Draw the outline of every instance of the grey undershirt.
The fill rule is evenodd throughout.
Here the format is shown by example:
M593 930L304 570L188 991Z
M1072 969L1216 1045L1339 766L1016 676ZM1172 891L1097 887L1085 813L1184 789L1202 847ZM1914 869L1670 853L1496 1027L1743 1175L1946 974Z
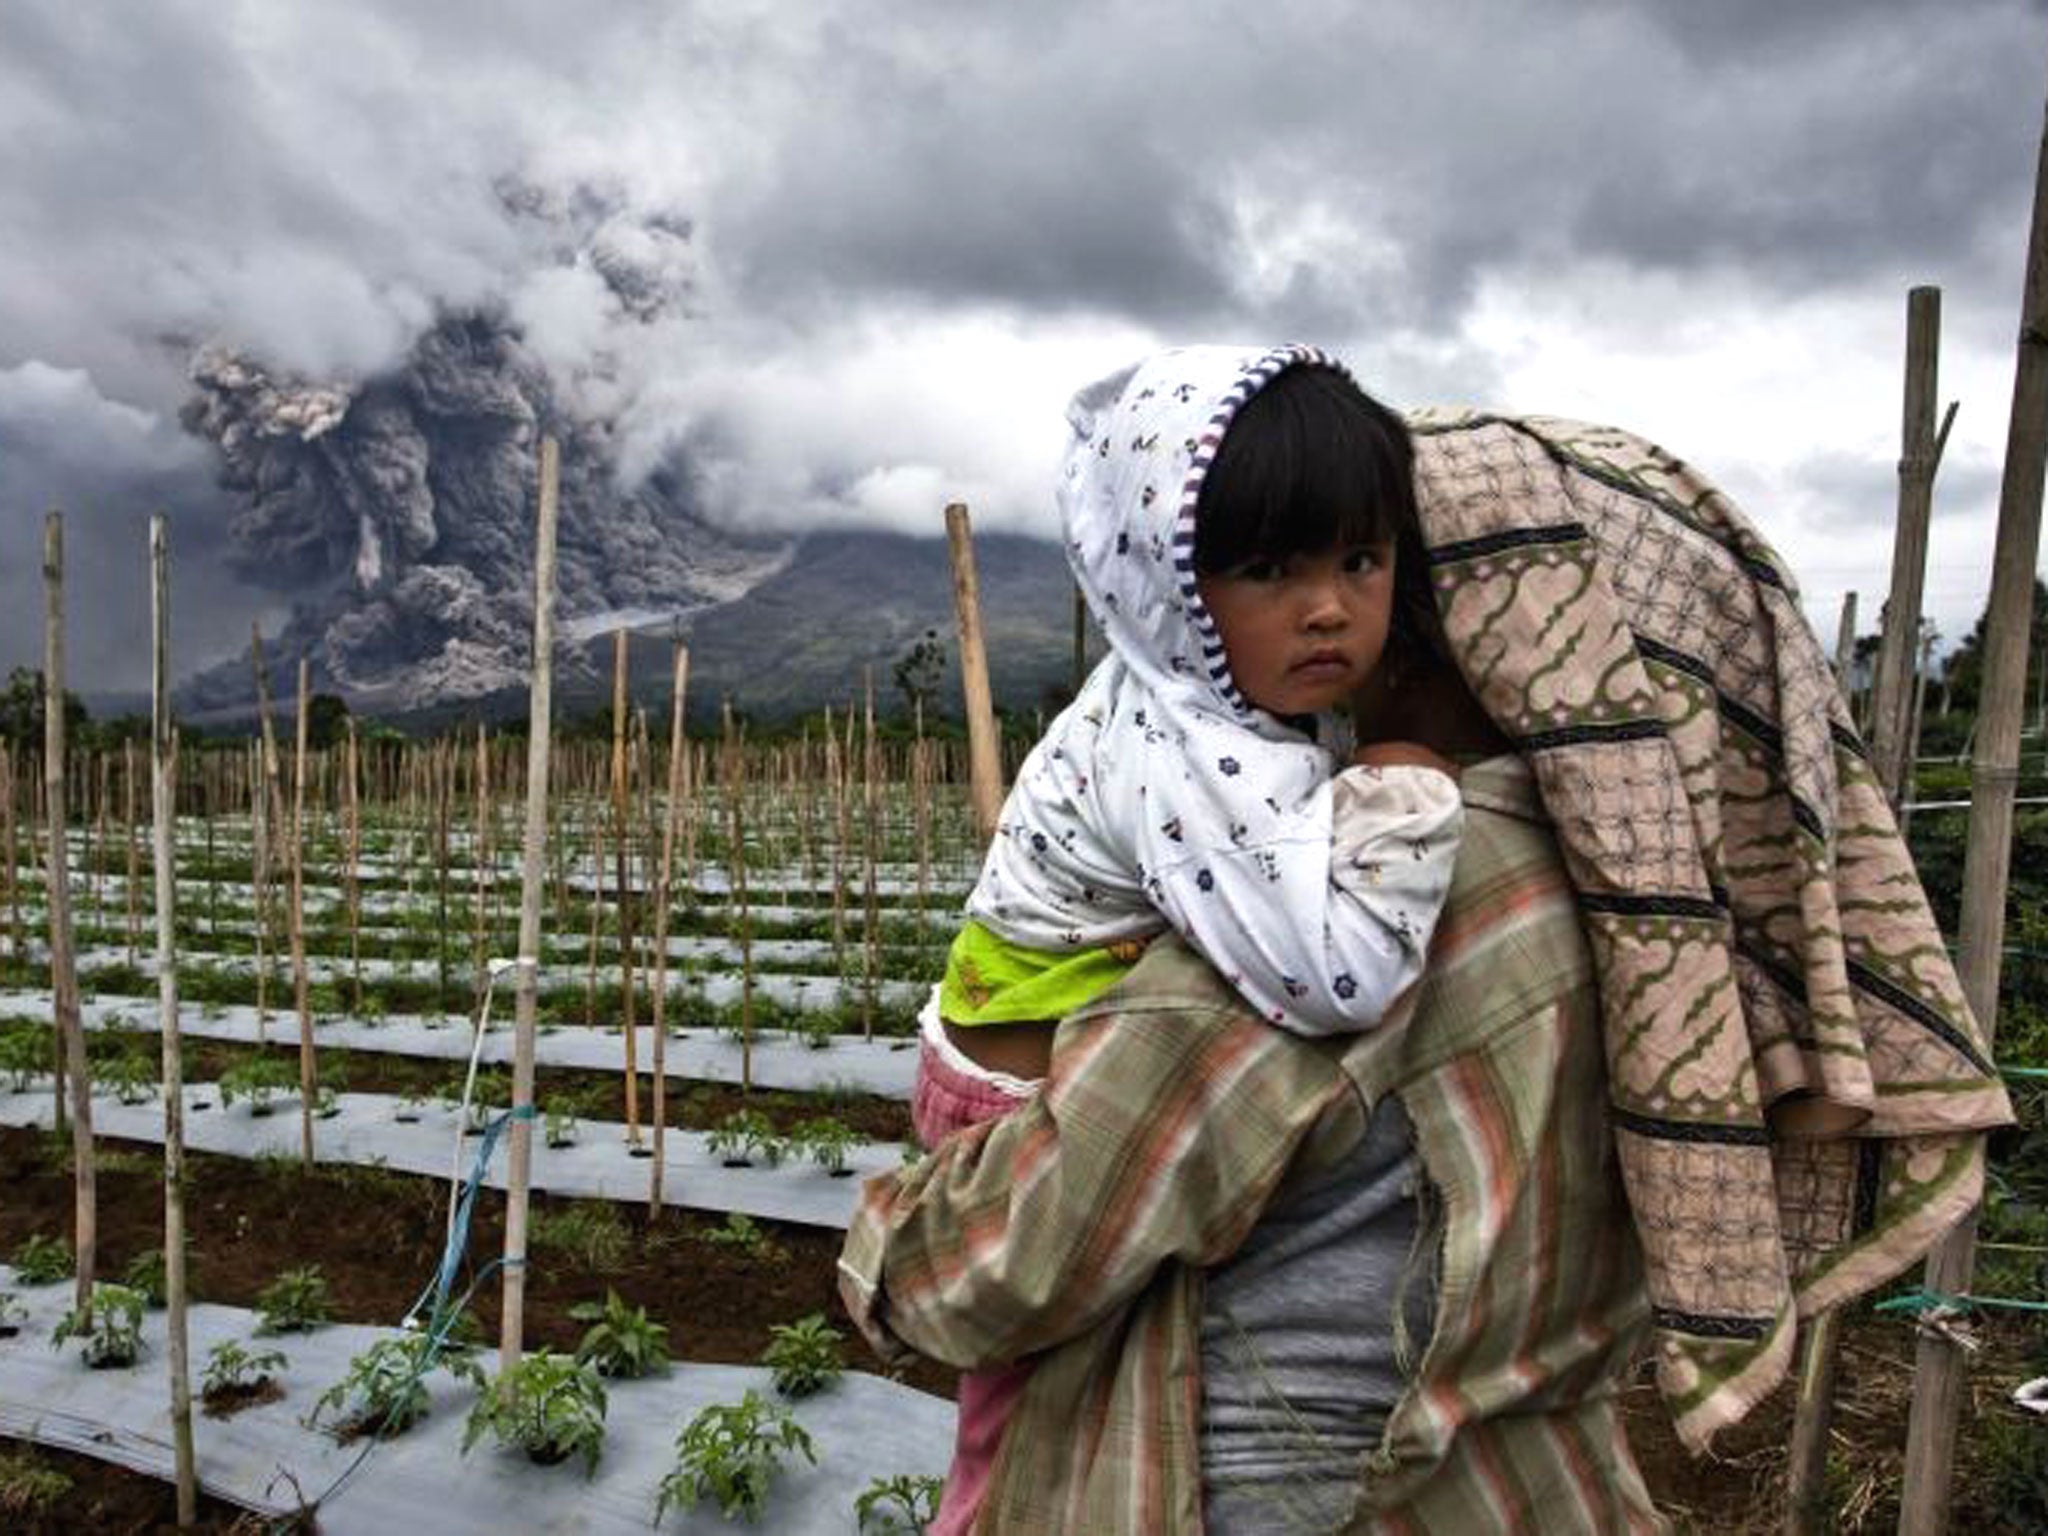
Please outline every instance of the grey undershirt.
M1376 1448L1387 1415L1407 1383L1407 1372L1427 1341L1434 1297L1434 1253L1419 1255L1403 1289L1403 1271L1415 1253L1420 1214L1411 1121L1391 1096L1378 1104L1359 1147L1328 1173L1264 1215L1229 1262L1208 1271L1201 1327L1203 1402L1201 1455L1208 1536L1263 1536L1336 1530L1348 1520L1359 1493L1365 1458ZM1394 1309L1398 1294L1406 1321L1405 1349L1397 1351Z

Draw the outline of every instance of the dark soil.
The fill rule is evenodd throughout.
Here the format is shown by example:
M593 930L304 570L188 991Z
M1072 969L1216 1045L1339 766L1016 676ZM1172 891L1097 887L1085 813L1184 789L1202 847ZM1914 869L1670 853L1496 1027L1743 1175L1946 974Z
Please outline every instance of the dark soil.
M536 1193L523 1329L529 1345L573 1350L585 1328L567 1314L578 1303L602 1299L608 1286L668 1327L671 1354L702 1362L755 1363L770 1341L768 1328L819 1311L849 1336L848 1359L865 1356L837 1299L834 1276L841 1235L838 1230L760 1219L768 1247L756 1254L702 1238L724 1219L673 1209L649 1223L644 1205L561 1199ZM194 1299L250 1307L283 1268L318 1263L328 1281L337 1320L391 1325L400 1321L432 1277L444 1244L446 1186L438 1181L379 1169L235 1158L190 1152L186 1201L190 1277ZM30 1233L70 1234L72 1200L67 1147L44 1132L0 1128L0 1254L9 1253ZM160 1148L104 1140L98 1180L99 1269L115 1274L138 1253L162 1244ZM574 1210L611 1213L621 1241L543 1245L539 1235L549 1218ZM479 1194L468 1250L472 1273L503 1251L503 1197L487 1189ZM473 1309L487 1341L497 1338L499 1289L493 1280L474 1297ZM934 1367L911 1379L916 1386L950 1395L952 1374Z
M225 1421L248 1409L279 1400L285 1395L282 1386L273 1378L267 1376L256 1381L224 1388L204 1394L201 1402L205 1417Z
M258 1517L227 1502L200 1494L196 1524L177 1527L175 1494L171 1484L78 1454L0 1439L0 1457L26 1456L35 1468L53 1470L69 1478L72 1485L49 1511L32 1512L9 1504L5 1490L0 1488L0 1527L13 1536L285 1536L274 1519Z
M584 1331L567 1310L612 1288L668 1327L672 1354L704 1362L756 1363L769 1342L768 1327L820 1311L848 1336L844 1357L856 1369L876 1369L839 1306L834 1283L838 1231L761 1220L771 1248L753 1255L703 1238L722 1223L699 1213L670 1211L651 1224L643 1207L535 1196L536 1233L525 1306L528 1344L570 1350ZM191 1153L187 1213L194 1297L248 1307L285 1266L318 1263L330 1283L337 1319L389 1325L400 1320L430 1276L442 1248L445 1184L388 1171L250 1161ZM1722 1438L1710 1458L1694 1459L1679 1446L1646 1369L1623 1393L1624 1415L1650 1490L1681 1531L1762 1536L1783 1527L1783 1457L1790 1438L1792 1395L1788 1385ZM1864 1311L1845 1326L1830 1490L1839 1532L1888 1532L1894 1528L1915 1346L1908 1324ZM2033 1337L2024 1324L1984 1327L1986 1349L1972 1364L1959 1435L1952 1527L2015 1530L1999 1481L2015 1459L2034 1455L2048 1490L2048 1430L2028 1425L2002 1401L2012 1384L2032 1374ZM0 1130L0 1256L34 1232L69 1235L72 1199L67 1146L43 1132ZM103 1140L99 1178L101 1271L110 1274L161 1240L160 1150ZM56 1533L153 1532L172 1510L167 1486L87 1461L61 1515L26 1525L0 1515L0 1529ZM502 1197L483 1192L469 1247L472 1271L502 1250ZM615 1215L616 1229L592 1222L566 1246L537 1241L548 1218L578 1209ZM499 1293L494 1280L474 1300L484 1339L496 1339ZM924 1390L951 1396L953 1373L925 1364L904 1378ZM234 1531L233 1510L215 1505L205 1532Z

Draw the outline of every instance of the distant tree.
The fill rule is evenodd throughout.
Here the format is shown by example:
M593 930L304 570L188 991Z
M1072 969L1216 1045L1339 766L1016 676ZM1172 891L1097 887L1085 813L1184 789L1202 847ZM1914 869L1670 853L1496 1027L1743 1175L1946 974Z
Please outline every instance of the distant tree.
M0 692L0 733L19 747L26 746L40 749L45 726L45 683L41 670L17 666L9 673L4 690ZM78 741L89 719L88 711L75 693L66 689L64 704L68 740Z
M350 714L346 701L338 695L324 692L314 694L309 698L307 729L309 747L314 750L324 750L338 745L343 738L346 723Z
M1946 692L1948 709L1974 714L1979 705L1983 681L1983 652L1989 607L1947 659L1941 677ZM2036 698L2043 675L2043 648L2048 645L2048 587L2037 578L2033 588L2033 612L2026 697L2031 701Z
M947 656L946 647L936 628L927 628L919 639L893 664L892 675L897 688L904 696L906 709L913 712L922 704L929 715L931 698L944 679Z

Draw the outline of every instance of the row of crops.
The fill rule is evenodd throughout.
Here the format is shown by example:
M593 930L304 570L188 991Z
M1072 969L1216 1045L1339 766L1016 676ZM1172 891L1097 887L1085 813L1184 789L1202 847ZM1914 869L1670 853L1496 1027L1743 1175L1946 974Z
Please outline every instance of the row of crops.
M978 850L962 791L941 776L938 753L907 745L893 782L846 773L847 751L727 744L701 754L677 804L644 793L623 806L594 769L551 804L538 996L535 1188L574 1198L574 1211L613 1212L646 1198L653 1164L667 1169L666 1203L708 1213L699 1240L743 1252L776 1245L776 1223L843 1224L853 1178L903 1158L914 1008L938 972ZM491 1143L504 1126L509 988L492 984L517 949L516 745L481 754L432 745L348 772L339 752L307 772L308 802L288 814L253 760L225 754L186 781L176 835L175 939L186 1138L201 1151L283 1162L295 1147L285 1121L304 1120L307 1152L385 1177L445 1181L452 1159L488 1187ZM436 1307L354 1350L301 1408L303 1427L350 1446L410 1433L447 1394L463 1394L461 1453L503 1440L536 1461L596 1468L605 1451L607 1395L663 1366L672 1317L608 1291L585 1298L586 1335L572 1347L534 1349L494 1376L462 1309ZM139 1142L162 1136L161 1041L149 827L125 820L120 770L86 769L99 790L67 832L65 852L95 1131ZM796 1400L838 1392L844 1342L823 1310L775 1319L760 1383L691 1409L668 1437L668 1465L644 1487L639 1522L706 1505L738 1520L762 1514L784 1463L816 1460L820 1428L791 1415ZM44 871L51 850L32 813L33 776L12 772L0 836L0 1123L62 1127ZM209 1405L260 1399L286 1366L293 1290L318 1296L320 1273L283 1260L272 1297L243 1336L221 1337L194 1367ZM142 1261L47 1322L66 1359L101 1372L128 1369L143 1339L152 1272ZM940 1403L913 1465L843 1491L861 1530L921 1529L950 1440L950 1406ZM61 1238L45 1231L10 1255L21 1292L0 1309L38 1311L36 1286L60 1286ZM541 1213L529 1241L538 1264L559 1241L594 1243L610 1218Z

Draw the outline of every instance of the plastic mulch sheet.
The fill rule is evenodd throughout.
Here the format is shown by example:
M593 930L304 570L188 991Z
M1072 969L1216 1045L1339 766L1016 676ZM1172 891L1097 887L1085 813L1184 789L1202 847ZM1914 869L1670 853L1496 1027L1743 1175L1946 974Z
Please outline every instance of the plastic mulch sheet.
M436 1371L425 1380L433 1403L428 1418L394 1440L345 1444L303 1422L320 1394L344 1376L351 1357L394 1330L345 1325L251 1341L253 1313L203 1304L190 1309L188 1329L195 1393L210 1350L225 1339L286 1353L282 1399L216 1421L193 1407L198 1478L208 1492L261 1512L283 1514L316 1499L323 1536L387 1536L400 1531L432 1531L438 1536L506 1536L510 1533L648 1533L660 1480L674 1465L674 1443L681 1426L707 1405L738 1402L748 1388L779 1404L764 1369L679 1363L666 1377L610 1384L603 1457L587 1480L578 1461L542 1468L484 1438L465 1457L459 1443L475 1390ZM168 1479L174 1470L162 1313L147 1314L144 1358L132 1369L92 1370L81 1362L76 1345L52 1349L49 1334L71 1302L71 1282L25 1289L0 1265L0 1289L12 1290L29 1315L16 1336L0 1340L0 1433L79 1452ZM792 1456L773 1485L758 1525L726 1522L711 1502L666 1514L659 1531L773 1531L780 1536L841 1536L855 1529L854 1500L878 1476L943 1474L952 1449L953 1404L880 1378L850 1372L830 1389L787 1405L816 1444L817 1465ZM362 1457L338 1493L326 1491ZM494 1371L496 1352L482 1352L478 1363Z
M765 1032L753 1042L751 1076L756 1087L806 1091L843 1088L908 1101L917 1062L915 1038L832 1036L830 1045L819 1049L802 1040ZM314 1025L319 1047L466 1062L472 1041L470 1021L460 1016L394 1016L374 1023L345 1018ZM669 1038L665 1047L665 1071L670 1079L738 1083L743 1052L737 1039L699 1026ZM179 1030L185 1037L248 1042L297 1043L297 1023L289 1009L273 1009L268 1024L260 1029L254 1006L232 1004L211 1012L186 1004L179 1010ZM576 1026L537 1031L535 1051L537 1066L622 1072L623 1033ZM102 996L80 1007L88 1028L121 1027L154 1036L160 1015L155 998ZM510 1064L513 1046L508 1000L500 995L480 1059L484 1064ZM0 1015L23 1014L47 1020L54 1015L50 992L26 989L0 992ZM652 1062L653 1031L643 1026L636 1030L637 1063L644 1074Z
M835 1177L815 1165L791 1159L778 1167L727 1167L710 1150L704 1134L670 1129L665 1133L664 1205L727 1212L844 1229L852 1213L862 1177L899 1165L903 1154L897 1144L857 1144L847 1153L848 1174ZM416 1122L398 1121L399 1101L388 1095L338 1094L336 1114L314 1120L315 1161L389 1167L395 1170L446 1178L454 1165L457 1117L451 1109L420 1105ZM582 1121L574 1145L549 1148L537 1132L532 1141L531 1188L556 1194L635 1201L647 1198L651 1159L631 1156L618 1123ZM212 1084L193 1084L186 1087L185 1143L188 1149L243 1157L300 1155L301 1126L296 1095L279 1095L270 1114L256 1116L245 1101L223 1108ZM164 1115L157 1099L129 1106L103 1094L92 1104L95 1135L162 1144ZM0 1126L50 1126L54 1121L52 1088L46 1078L23 1092L0 1089ZM484 1179L488 1187L504 1188L508 1138L500 1138ZM468 1175L477 1142L468 1137L461 1152L461 1172Z

